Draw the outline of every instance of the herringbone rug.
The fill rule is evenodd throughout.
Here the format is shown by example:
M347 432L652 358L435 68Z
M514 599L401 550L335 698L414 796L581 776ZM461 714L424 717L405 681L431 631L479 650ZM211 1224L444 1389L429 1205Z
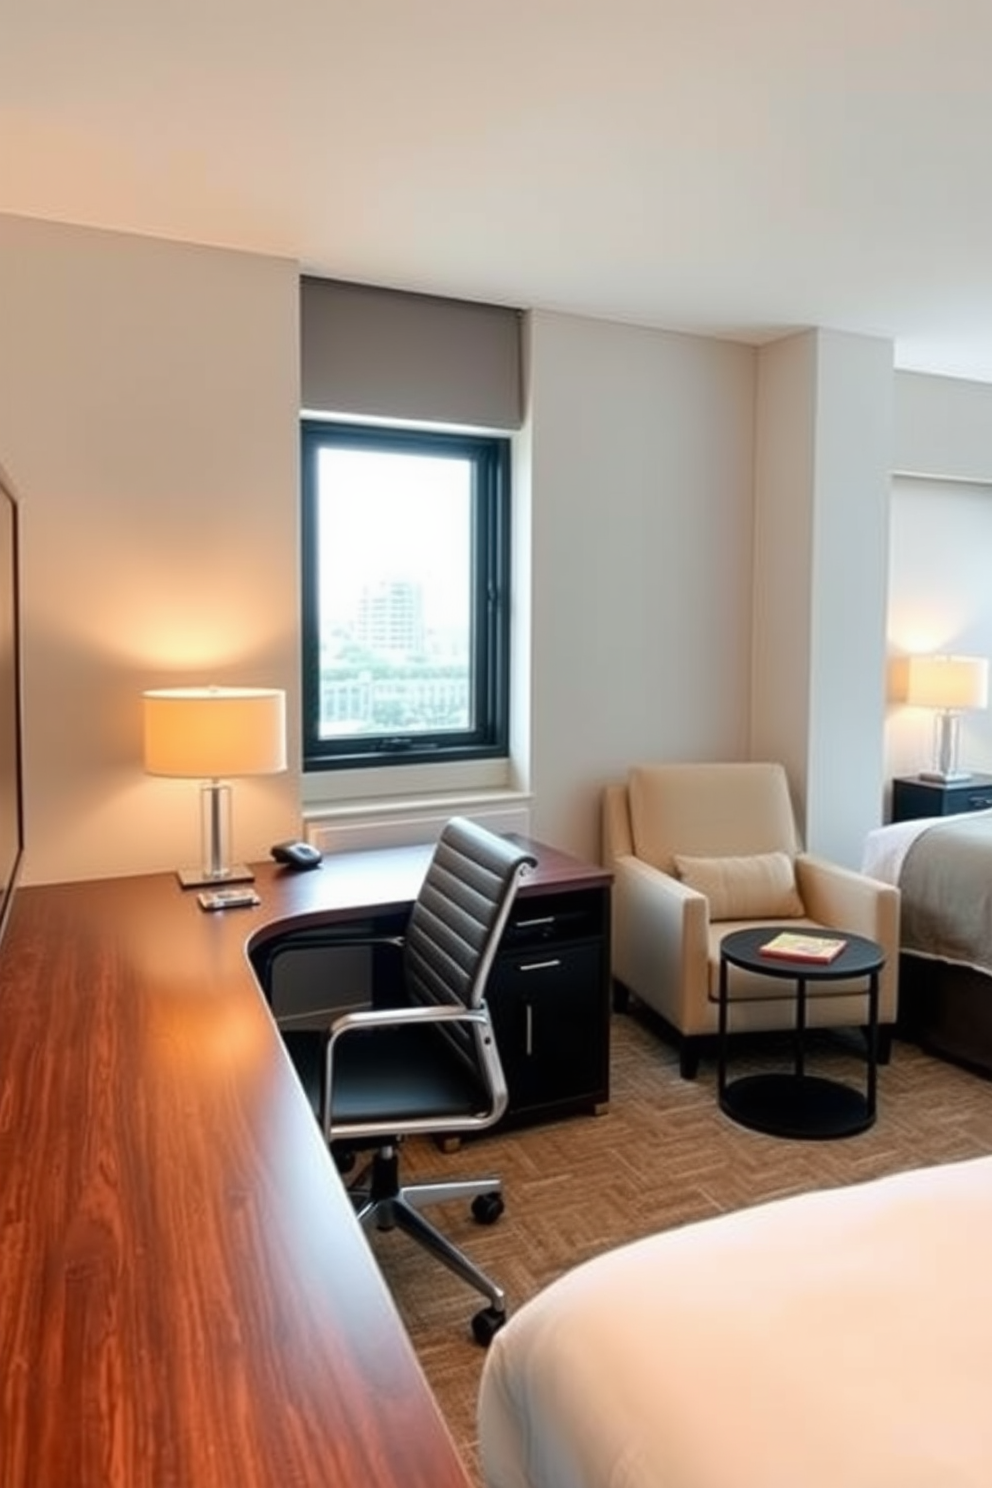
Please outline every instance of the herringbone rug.
M733 1124L716 1106L714 1063L704 1059L696 1082L680 1080L674 1051L634 1014L612 1018L611 1107L602 1117L582 1116L476 1140L453 1153L440 1153L433 1143L408 1142L402 1153L406 1176L473 1176L491 1171L503 1177L507 1212L491 1229L474 1224L463 1205L442 1205L430 1212L445 1230L506 1288L511 1312L565 1270L624 1241L787 1194L867 1180L888 1173L992 1152L992 1083L896 1041L891 1063L879 1071L879 1119L869 1131L841 1141L799 1142L760 1135ZM481 1481L476 1451L475 1397L484 1353L471 1339L469 1319L481 1302L474 1293L398 1233L374 1236L374 1248L453 1437L474 1480ZM810 1068L861 1084L864 1065L841 1040L814 1035ZM733 1073L789 1058L789 1046L774 1037L734 1051Z

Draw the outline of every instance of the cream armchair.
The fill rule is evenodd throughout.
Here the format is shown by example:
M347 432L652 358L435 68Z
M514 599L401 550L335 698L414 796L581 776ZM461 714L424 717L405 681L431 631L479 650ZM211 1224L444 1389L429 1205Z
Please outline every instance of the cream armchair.
M717 1031L720 940L732 930L764 922L845 930L869 937L882 945L886 958L879 994L879 1052L885 1062L897 1011L899 898L898 889L801 851L785 770L775 763L649 764L631 769L626 784L607 786L603 800L603 860L614 873L612 959L616 1004L621 1007L629 993L655 1011L678 1037L682 1076L695 1077L702 1038ZM730 970L730 1032L791 1028L795 1019L792 983ZM828 995L809 996L807 1023L812 1027L864 1026L866 1018L865 996L837 981Z

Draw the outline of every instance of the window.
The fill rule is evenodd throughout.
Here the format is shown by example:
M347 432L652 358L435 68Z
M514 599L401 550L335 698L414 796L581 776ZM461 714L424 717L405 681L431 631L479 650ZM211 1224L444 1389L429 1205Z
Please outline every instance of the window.
M306 770L495 757L506 753L508 732L509 550L509 439L305 420L302 427L303 654L304 766Z

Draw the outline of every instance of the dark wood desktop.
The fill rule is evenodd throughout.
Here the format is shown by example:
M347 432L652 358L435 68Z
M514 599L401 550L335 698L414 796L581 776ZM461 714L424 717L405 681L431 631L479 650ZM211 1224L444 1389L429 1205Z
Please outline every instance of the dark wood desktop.
M0 962L0 1481L7 1488L341 1488L466 1488L467 1477L295 1077L247 959L248 943L314 922L402 910L416 893L426 857L419 849L330 860L315 872L295 875L266 863L256 867L261 906L209 914L167 874L20 889ZM580 865L545 850L545 871L580 883Z

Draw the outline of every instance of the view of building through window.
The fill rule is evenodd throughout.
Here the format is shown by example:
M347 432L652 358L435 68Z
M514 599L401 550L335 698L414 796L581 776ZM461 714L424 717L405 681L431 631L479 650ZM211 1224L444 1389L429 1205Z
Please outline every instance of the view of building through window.
M329 739L353 736L431 733L472 728L472 460L461 457L376 449L324 446L318 455L316 520L319 603L319 738Z

